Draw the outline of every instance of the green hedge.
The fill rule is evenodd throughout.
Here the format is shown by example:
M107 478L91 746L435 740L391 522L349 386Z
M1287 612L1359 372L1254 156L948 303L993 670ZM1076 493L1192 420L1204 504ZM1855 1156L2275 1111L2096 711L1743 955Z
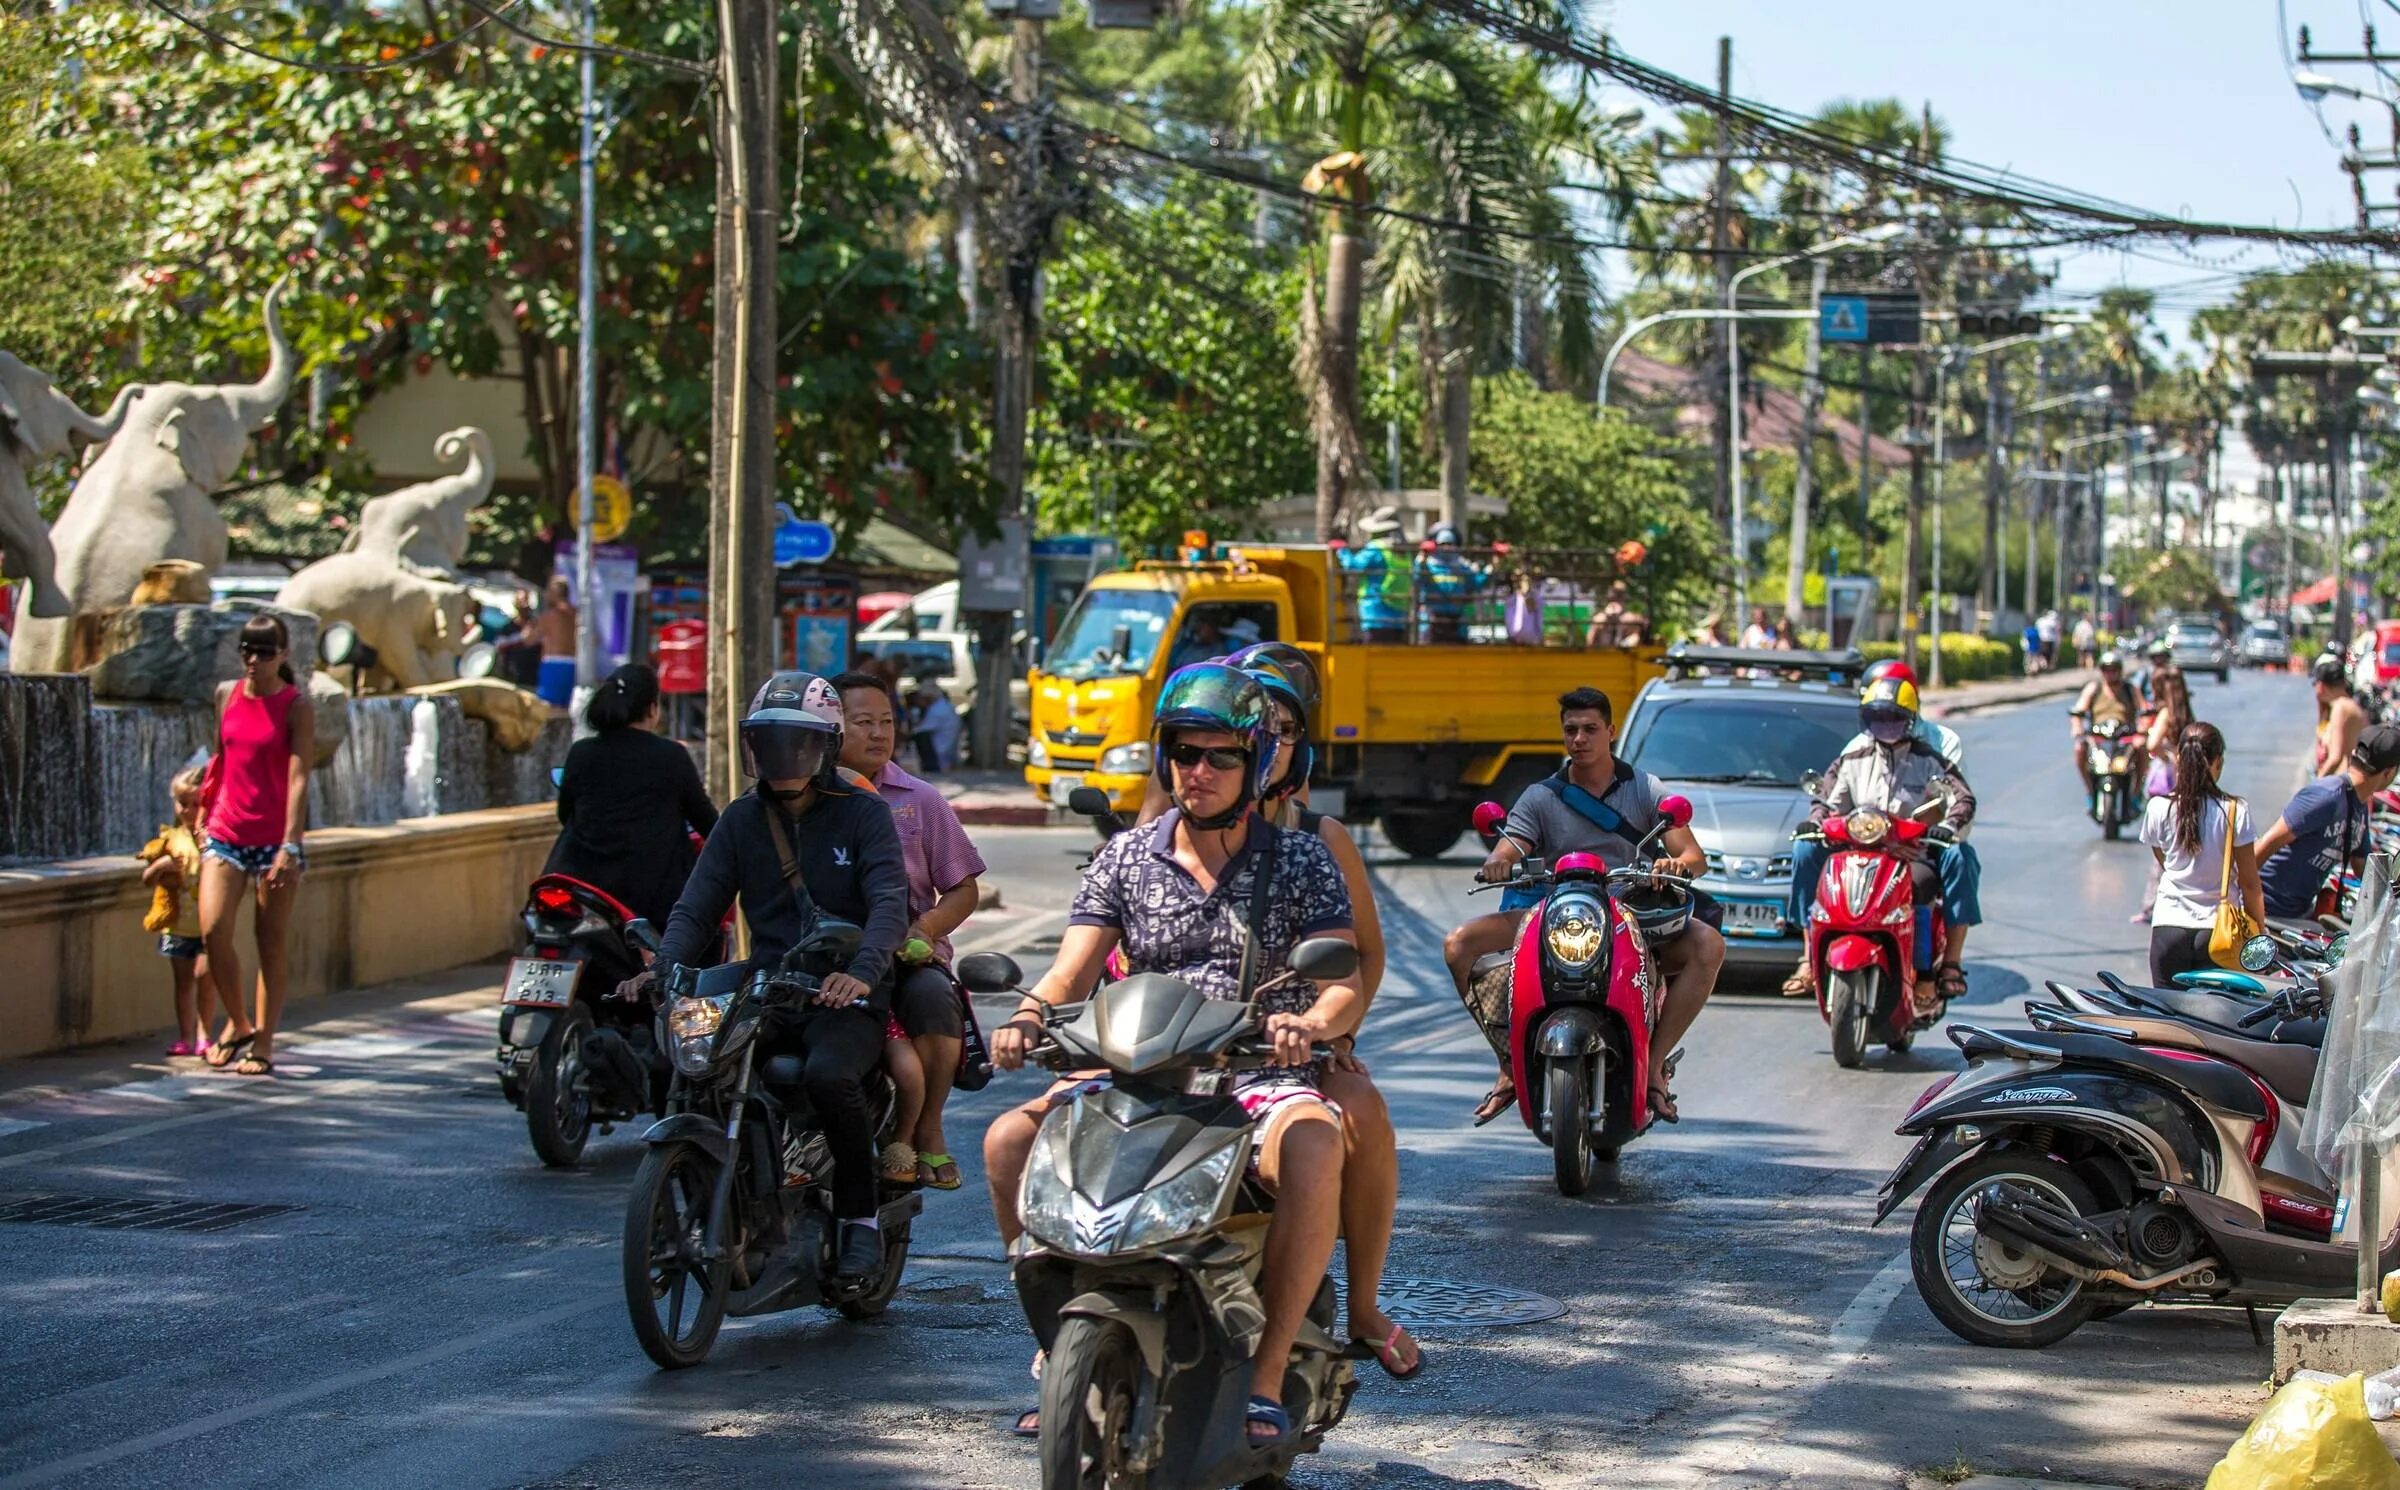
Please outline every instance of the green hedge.
M1941 640L1943 682L1947 685L2021 675L2021 647L2015 641L1998 641L1976 636L1948 633ZM1859 648L1869 662L1898 658L1902 652L1897 642L1868 642ZM1802 646L1819 649L1826 643L1823 632L1803 632L1800 638ZM1919 670L1922 675L1929 665L1930 642L1919 645Z

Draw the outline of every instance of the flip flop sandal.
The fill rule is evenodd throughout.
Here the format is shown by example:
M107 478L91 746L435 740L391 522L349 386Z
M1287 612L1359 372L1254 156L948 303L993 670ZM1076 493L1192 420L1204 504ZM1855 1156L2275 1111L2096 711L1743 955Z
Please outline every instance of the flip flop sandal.
M1245 1427L1247 1447L1253 1452L1279 1448L1291 1432L1290 1418L1281 1404L1253 1394L1248 1400L1245 1412ZM1262 1424L1273 1431L1263 1438L1255 1429Z
M1494 1085L1474 1111L1473 1126L1480 1127L1486 1125L1508 1110L1515 1100L1516 1090L1513 1082L1505 1079Z
M224 1070L235 1065L242 1051L256 1040L256 1031L215 1044L204 1060L211 1069Z
M1363 1337L1353 1343L1365 1347L1385 1372L1395 1380L1408 1380L1420 1374L1426 1364L1423 1350L1404 1327L1395 1322L1386 1336L1381 1341ZM1403 1343L1416 1357L1407 1370L1399 1369L1395 1363Z
M202 1043L184 1040L178 1040L166 1048L165 1055L169 1058L187 1058L202 1055L207 1047Z
M1679 1113L1675 1106L1673 1093L1664 1082L1651 1082L1648 1087L1647 1096L1651 1110L1658 1120L1670 1124L1679 1123Z
M884 1147L880 1156L882 1178L885 1182L898 1185L913 1185L919 1181L919 1157L915 1149L906 1142L895 1140Z
M1040 1435L1040 1410L1038 1404L1020 1411L1008 1430L1012 1436L1027 1439L1038 1439Z
M272 1075L274 1071L274 1065L270 1057L255 1055L247 1055L235 1068L235 1074L245 1077L262 1077Z
M1809 973L1803 971L1799 971L1786 978L1780 987L1781 995L1787 997L1807 997L1814 995L1814 983Z
M1941 998L1945 1001L1964 997L1968 991L1968 979L1962 966L1957 964L1945 964L1938 970L1936 987Z
M960 1172L952 1157L945 1153L929 1153L919 1152L916 1176L917 1184L938 1190L954 1191L960 1188L962 1182Z

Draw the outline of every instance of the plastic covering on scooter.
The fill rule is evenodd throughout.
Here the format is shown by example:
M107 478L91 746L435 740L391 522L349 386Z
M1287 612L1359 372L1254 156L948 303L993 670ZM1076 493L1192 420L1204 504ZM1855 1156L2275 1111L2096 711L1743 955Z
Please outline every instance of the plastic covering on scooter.
M2374 853L2368 860L2361 905L2345 960L2321 980L2331 1008L2310 1108L2299 1137L2302 1148L2328 1175L2349 1176L2354 1172L2353 1157L2362 1144L2387 1155L2400 1141L2400 927L2392 888L2400 856ZM2384 1222L2388 1226L2397 1196L2386 1185Z

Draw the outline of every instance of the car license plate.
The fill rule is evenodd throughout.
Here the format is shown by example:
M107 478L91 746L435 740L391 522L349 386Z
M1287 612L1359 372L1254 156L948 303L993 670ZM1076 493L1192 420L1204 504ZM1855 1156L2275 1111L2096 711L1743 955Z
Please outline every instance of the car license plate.
M1053 776L1049 784L1050 799L1054 805L1066 806L1073 792L1085 785L1084 777L1079 774L1070 775L1062 774Z
M504 1005L543 1007L560 1007L571 1004L583 962L576 959L520 958L512 959L502 1001Z
M1724 913L1723 929L1726 935L1749 937L1775 937L1782 933L1782 915L1779 907L1770 902L1722 901Z

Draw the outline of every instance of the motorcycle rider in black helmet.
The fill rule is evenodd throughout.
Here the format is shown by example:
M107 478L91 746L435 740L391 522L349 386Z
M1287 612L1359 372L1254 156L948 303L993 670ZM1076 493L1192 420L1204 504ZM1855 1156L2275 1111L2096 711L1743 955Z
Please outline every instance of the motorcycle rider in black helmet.
M864 928L848 970L827 977L812 1004L766 1034L772 1045L803 1053L806 1092L834 1150L834 1205L843 1225L836 1276L863 1280L880 1265L874 1120L863 1083L882 1059L882 1041L890 1006L893 961L908 926L908 888L901 845L889 809L877 796L844 782L836 772L843 713L840 697L827 680L807 672L777 673L760 689L739 731L743 766L757 785L724 809L672 913L656 963L661 969L701 960L737 899L749 929L752 961L775 962L808 933L813 906Z

